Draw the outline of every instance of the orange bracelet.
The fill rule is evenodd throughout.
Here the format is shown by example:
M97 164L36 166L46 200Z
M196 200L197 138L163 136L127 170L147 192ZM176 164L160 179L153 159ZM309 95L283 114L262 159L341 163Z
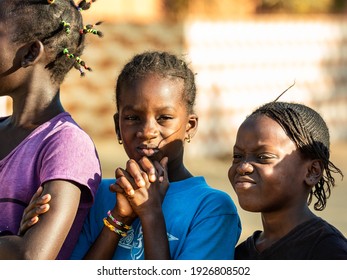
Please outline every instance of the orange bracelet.
M111 230L112 231L123 237L127 236L127 233L123 231L118 229L109 223L106 217L103 220L105 226Z

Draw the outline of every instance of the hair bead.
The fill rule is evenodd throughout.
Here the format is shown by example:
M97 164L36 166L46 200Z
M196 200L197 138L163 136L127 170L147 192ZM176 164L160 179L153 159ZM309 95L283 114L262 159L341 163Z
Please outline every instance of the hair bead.
M61 21L61 25L62 25L65 32L69 35L71 32L70 23L69 23L65 21Z
M81 29L80 32L81 34L85 34L90 33L96 35L100 37L103 37L103 33L100 31L93 28L94 26L99 25L102 23L101 21L94 24L95 25L91 24L88 24Z
M77 6L75 5L77 10L79 11L88 10L92 4L93 3L97 0L92 0L88 2L86 0L82 0Z

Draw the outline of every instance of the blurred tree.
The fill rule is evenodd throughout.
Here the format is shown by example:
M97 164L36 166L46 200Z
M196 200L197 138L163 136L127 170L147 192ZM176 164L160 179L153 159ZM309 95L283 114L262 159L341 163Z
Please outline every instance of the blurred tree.
M176 22L181 20L185 18L187 15L189 8L189 0L162 0L162 5L163 10L166 15L167 20Z
M258 13L297 13L301 14L314 13L341 13L346 11L346 6L347 0L318 0L320 1L314 0L263 0L259 2L257 9L256 9Z
M163 12L166 20L177 22L182 21L188 17L209 18L216 18L221 19L235 16L236 15L244 15L258 13L280 13L303 14L339 13L347 12L347 0L245 0L239 1L241 0L161 0Z

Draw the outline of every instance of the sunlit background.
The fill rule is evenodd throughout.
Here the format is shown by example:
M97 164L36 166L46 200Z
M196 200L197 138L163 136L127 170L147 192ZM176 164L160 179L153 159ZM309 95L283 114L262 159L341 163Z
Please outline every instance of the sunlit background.
M238 126L251 111L263 103L274 100L278 95L294 83L296 84L279 100L302 102L312 107L322 114L330 128L332 143L332 159L347 175L347 0L263 0L99 0L92 4L91 10L84 12L85 23L93 23L102 20L103 24L96 27L104 33L103 39L89 34L83 58L93 70L81 79L78 71L70 71L61 89L61 96L66 109L94 140L100 155L104 177L113 177L115 168L124 165L126 158L121 146L116 141L112 116L115 112L114 97L115 80L121 68L134 54L148 50L167 50L185 58L195 72L198 91L196 110L199 116L199 130L191 143L186 146L187 167L196 175L204 175L211 186L229 192L238 207L237 199L227 178L227 172L230 165L232 146ZM338 186L333 191L326 210L319 214L347 235L346 203L347 195L347 184L336 177ZM243 226L242 240L256 229L261 228L259 214L248 213L239 208ZM11 100L0 97L0 115L11 114Z

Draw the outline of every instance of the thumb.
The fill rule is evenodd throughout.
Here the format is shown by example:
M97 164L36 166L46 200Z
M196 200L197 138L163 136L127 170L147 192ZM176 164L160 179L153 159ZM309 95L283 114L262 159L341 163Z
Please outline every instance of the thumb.
M163 157L160 162L160 164L162 168L162 172L163 173L159 174L159 182L163 182L165 178L167 181L168 175L168 166L167 168L168 162L168 157Z

